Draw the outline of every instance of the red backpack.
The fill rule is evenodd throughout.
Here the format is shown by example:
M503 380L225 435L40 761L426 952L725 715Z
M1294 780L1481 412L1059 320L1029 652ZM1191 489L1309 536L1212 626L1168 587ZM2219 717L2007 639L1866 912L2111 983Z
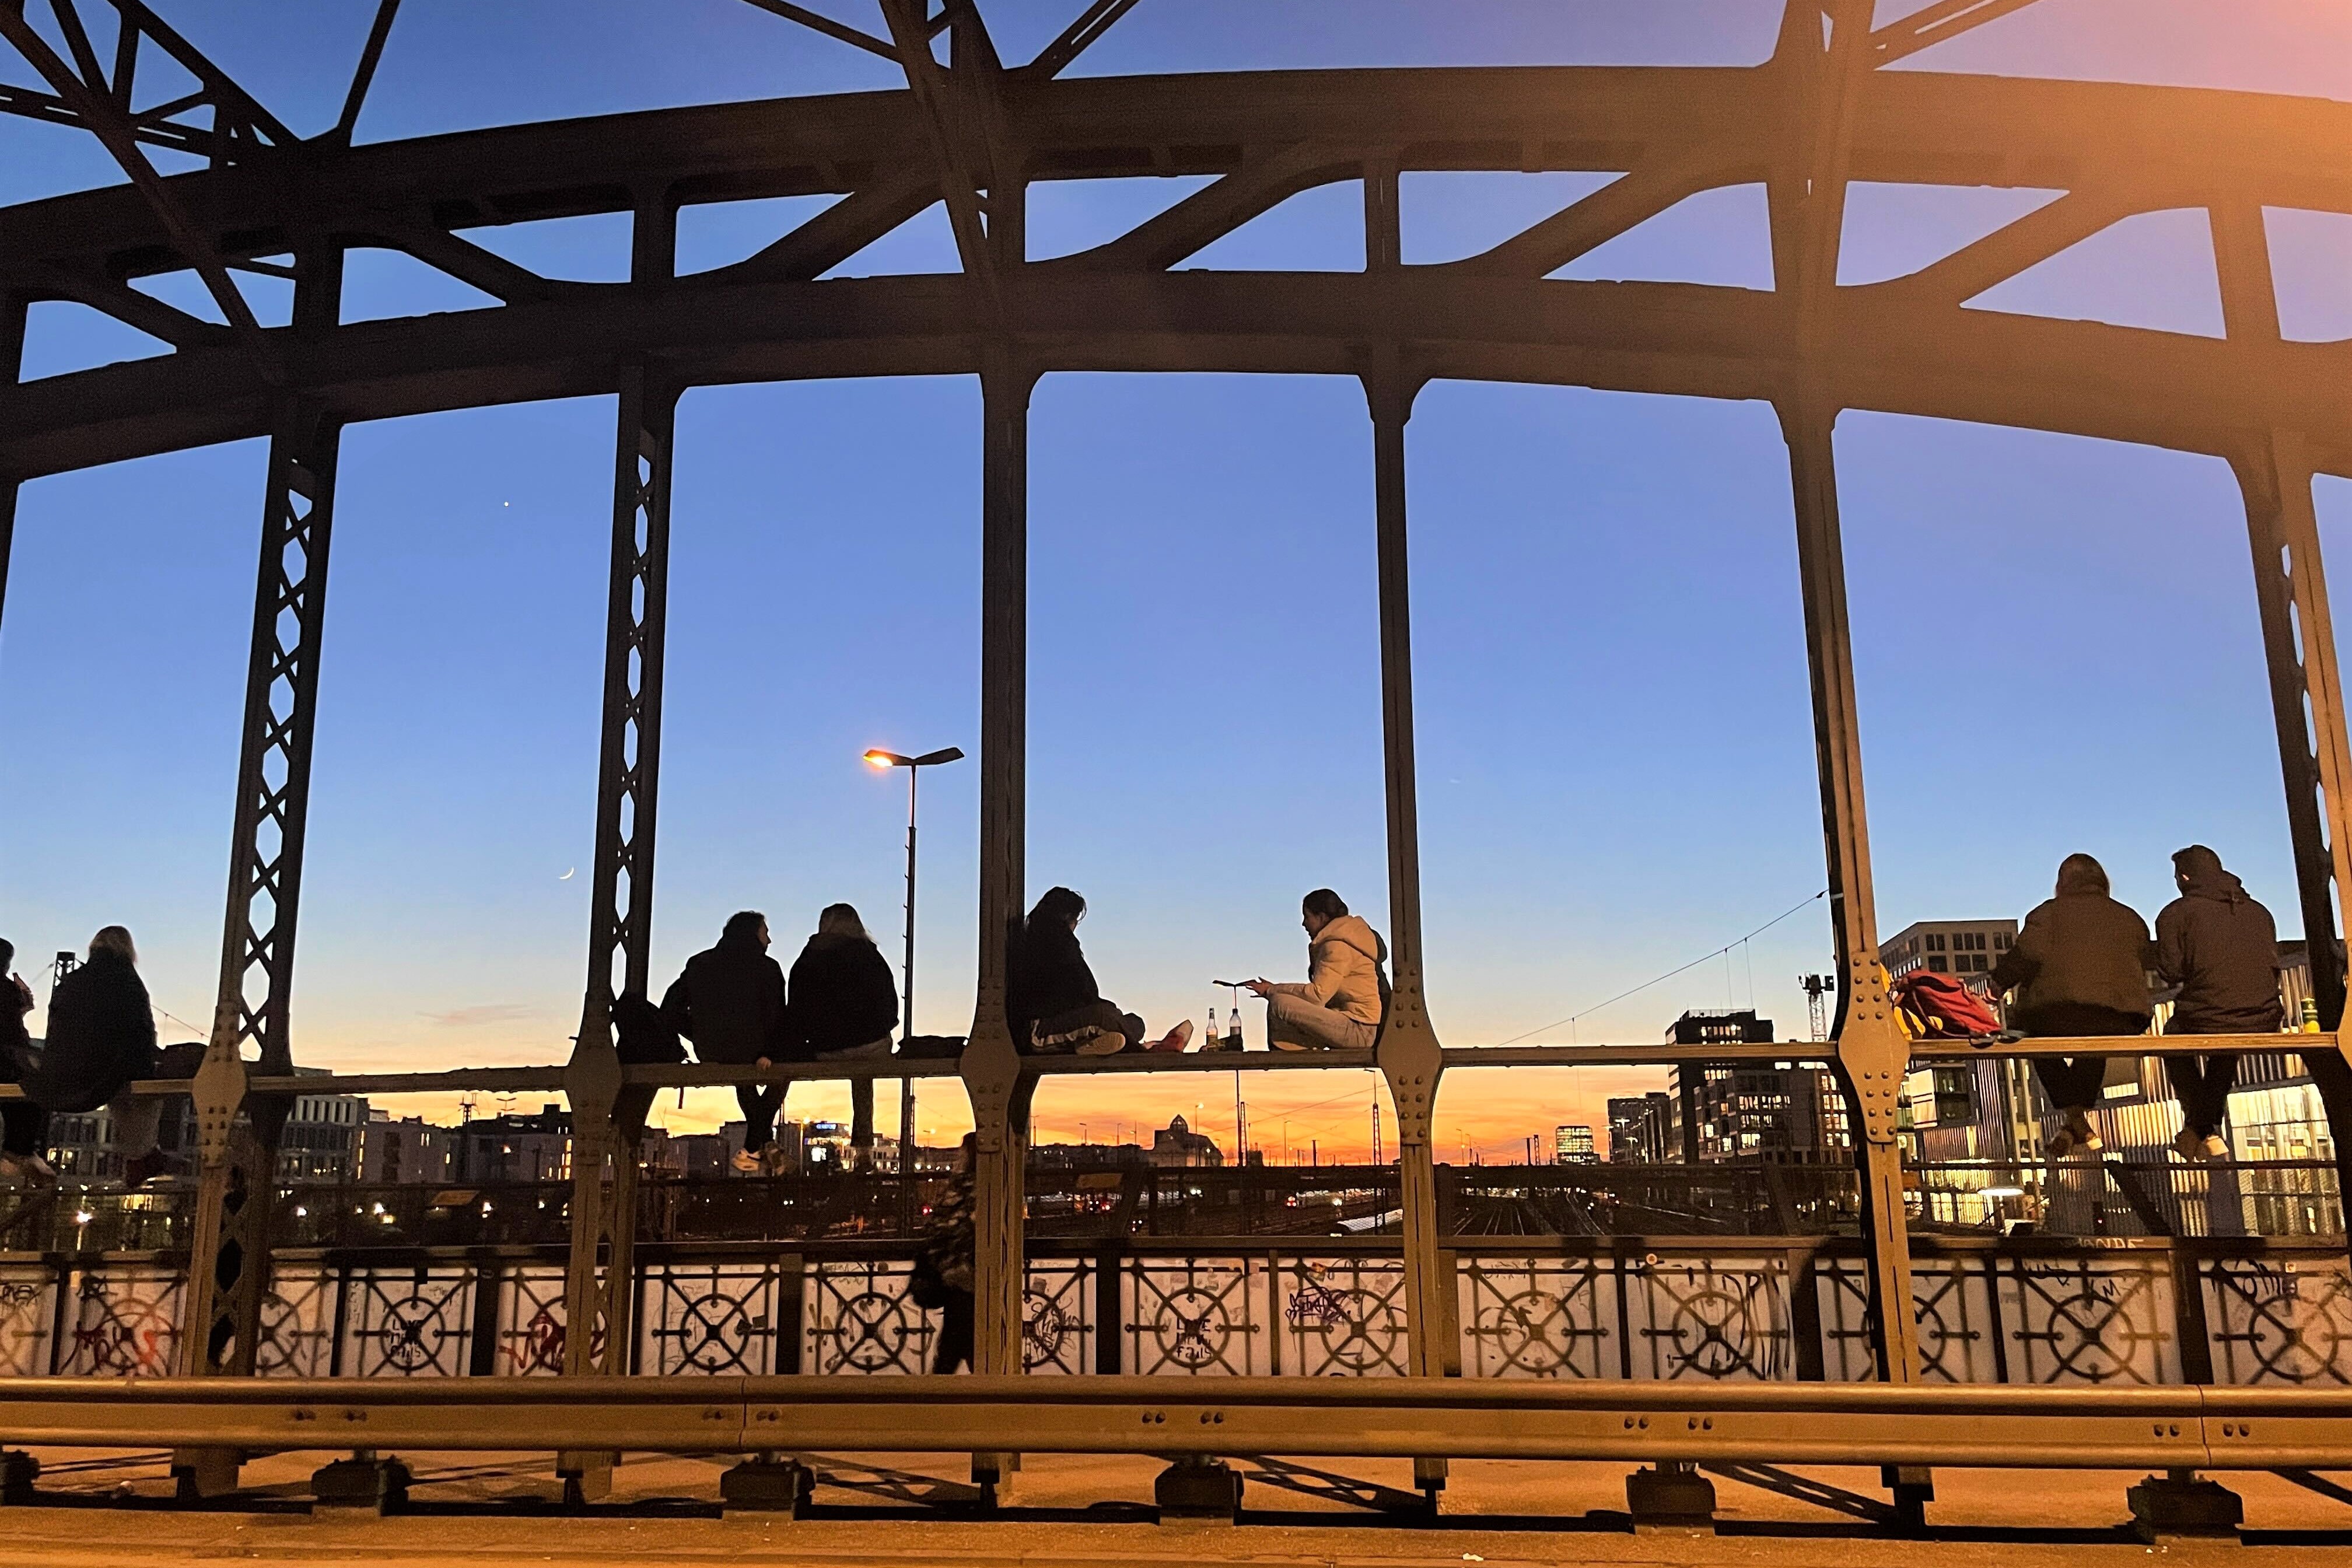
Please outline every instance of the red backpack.
M1988 1001L1968 988L1958 977L1922 969L1912 972L1891 983L1901 1022L1910 1037L1967 1038L2000 1033L2003 1026Z

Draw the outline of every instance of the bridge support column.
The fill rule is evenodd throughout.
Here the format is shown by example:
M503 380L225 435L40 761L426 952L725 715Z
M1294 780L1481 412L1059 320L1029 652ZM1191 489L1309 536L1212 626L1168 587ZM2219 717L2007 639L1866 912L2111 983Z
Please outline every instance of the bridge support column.
M1395 344L1382 345L1373 371L1363 378L1374 428L1376 534L1392 989L1376 1056L1392 1101L1397 1126L1409 1373L1413 1376L1444 1377L1452 1357L1444 1335L1453 1315L1446 1309L1431 1122L1444 1058L1424 999L1412 667L1404 430L1418 385L1405 374ZM1446 1457L1426 1456L1415 1459L1415 1480L1433 1501L1446 1481Z
M1033 1079L1024 1074L1006 1011L1008 962L1024 912L1025 882L1026 522L1026 422L1035 374L1001 347L992 351L982 375L983 434L980 930L975 1016L961 1070L975 1121L976 1162L973 1175L975 1327L971 1371L982 1375L1013 1375L1023 1372L1023 1300L1025 1285L1024 1172ZM1013 1455L981 1453L973 1456L973 1479L995 1498L1011 1480Z
M289 1016L340 426L313 405L287 408L270 450L222 963L211 1037L194 1082L200 1177L176 1372L184 1376L255 1373L262 1302L268 1289L269 1222L275 1195L277 1146L289 1106L284 1099L249 1100L244 1044L258 1044L260 1073L279 1076L292 1071ZM204 1496L235 1483L233 1458L177 1454L173 1467Z
M1825 861L1839 974L1839 1005L1833 1068L1848 1107L1862 1184L1862 1219L1871 1259L1869 1313L1877 1375L1888 1384L1916 1381L1917 1355L1897 1123L1909 1049L1887 993L1876 942L1859 731L1832 444L1835 410L1816 395L1780 407L1791 466L1823 821Z
M221 967L211 1037L195 1080L199 1184L175 1372L184 1376L251 1375L257 1369L262 1303L268 1289L278 1141L291 1104L283 1097L249 1100L244 1045L257 1044L262 1075L291 1073L289 1011L340 433L340 421L313 403L297 399L282 405L269 450ZM340 313L341 253L323 249L299 254L293 326L302 332L326 330ZM234 1488L241 1456L226 1448L175 1451L173 1466L184 1493L210 1497Z
M618 994L648 994L675 420L679 390L658 367L637 359L623 368L616 416L606 654L588 970L582 1023L564 1079L572 1123L571 1239L565 1286L564 1373L625 1375L631 1367L635 1299L634 1264L639 1142L653 1091L622 1087L610 1016ZM676 210L665 191L638 202L632 227L632 282L656 283L675 274ZM601 1493L617 1455L564 1452L557 1464L568 1496Z
M2232 459L2247 510L2258 605L2270 681L2313 992L2320 1027L2332 1035L2342 1027L2347 988L2340 906L2352 882L2352 747L2347 744L2343 693L2313 496L2314 468L2300 434L2274 429L2253 441ZM2281 334L2264 218L2259 205L2217 206L2210 215L2228 334L2231 341L2276 343ZM2352 1194L2352 1066L2332 1039L2303 1054L2329 1118L2342 1191Z
M22 353L28 304L23 297L0 289L0 386L16 384L21 372ZM14 476L0 472L0 626L4 626L7 582L13 550L13 537L20 483Z
M618 405L603 733L587 984L582 1023L564 1082L572 1117L572 1243L565 1288L564 1373L622 1375L629 1370L632 1345L637 1151L650 1094L624 1089L610 1022L616 995L648 993L674 426L677 393L654 367L635 363L625 369ZM558 1470L590 1490L609 1469L610 1455L565 1454Z

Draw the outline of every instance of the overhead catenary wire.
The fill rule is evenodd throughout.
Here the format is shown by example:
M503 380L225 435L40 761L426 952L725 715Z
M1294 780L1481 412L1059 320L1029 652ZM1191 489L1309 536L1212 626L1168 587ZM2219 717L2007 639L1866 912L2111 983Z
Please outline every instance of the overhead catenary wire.
M1826 888L1803 900L1739 938L1614 995L1564 1017L1499 1041L1498 1045L1510 1045L1562 1026L1572 1026L1580 1018L1601 1010L1718 957L1727 957L1735 950L1828 895Z

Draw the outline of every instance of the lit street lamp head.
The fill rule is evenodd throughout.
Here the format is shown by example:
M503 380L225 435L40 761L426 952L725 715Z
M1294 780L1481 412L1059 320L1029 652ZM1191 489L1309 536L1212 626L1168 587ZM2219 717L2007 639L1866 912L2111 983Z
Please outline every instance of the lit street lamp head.
M909 757L880 749L869 750L864 753L864 760L877 769L892 767L919 767L953 762L963 758L964 754L959 747L948 747L916 757Z

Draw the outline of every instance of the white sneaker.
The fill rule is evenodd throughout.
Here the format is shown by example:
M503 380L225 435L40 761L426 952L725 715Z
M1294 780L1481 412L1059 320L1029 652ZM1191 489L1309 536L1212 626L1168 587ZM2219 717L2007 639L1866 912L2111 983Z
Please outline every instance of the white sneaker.
M2172 1142L2172 1148L2183 1161L2195 1162L2207 1157L2207 1140L2194 1131L2191 1128L2184 1127Z
M738 1151L732 1157L731 1163L735 1170L747 1174L760 1172L763 1168L761 1156L746 1147Z
M2207 1160L2228 1160L2231 1156L2231 1151L2225 1140L2217 1133L2204 1138L2202 1152Z
M1126 1048L1128 1043L1125 1035L1116 1030L1102 1030L1076 1044L1074 1054L1086 1057L1097 1057L1115 1054Z

